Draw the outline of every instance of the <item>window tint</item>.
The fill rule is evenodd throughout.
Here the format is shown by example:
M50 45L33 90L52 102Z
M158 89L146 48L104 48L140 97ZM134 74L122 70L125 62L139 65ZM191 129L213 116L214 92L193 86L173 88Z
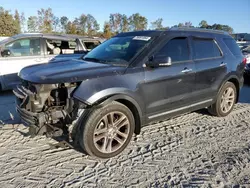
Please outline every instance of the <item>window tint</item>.
M185 61L190 59L189 56L188 39L185 37L180 37L172 39L157 53L156 54L157 57L161 56L164 57L171 57L172 62Z
M40 39L19 39L21 40L17 40L5 45L5 49L11 50L10 51L10 56L16 57L23 56L27 56L40 55L41 53L40 43Z
M47 53L50 55L68 54L74 54L75 50L77 46L77 45L76 41L66 41L50 39L47 39L46 41L47 49Z
M234 39L230 38L225 38L223 39L225 43L229 49L233 54L233 55L237 56L238 55L242 55L242 54L239 47Z
M195 38L193 41L194 49L194 53L195 59L199 59L208 58L218 57L222 55L217 45L214 41L213 39L201 39Z

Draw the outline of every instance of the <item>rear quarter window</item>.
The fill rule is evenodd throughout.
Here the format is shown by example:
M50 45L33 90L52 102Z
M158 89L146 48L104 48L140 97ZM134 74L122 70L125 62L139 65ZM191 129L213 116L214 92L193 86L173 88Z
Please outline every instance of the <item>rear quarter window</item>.
M213 39L193 38L194 56L195 59L200 59L213 58L222 56L221 52L218 46Z
M237 44L235 40L231 38L224 38L223 40L226 45L232 53L233 55L237 56L242 55L242 53L239 46Z

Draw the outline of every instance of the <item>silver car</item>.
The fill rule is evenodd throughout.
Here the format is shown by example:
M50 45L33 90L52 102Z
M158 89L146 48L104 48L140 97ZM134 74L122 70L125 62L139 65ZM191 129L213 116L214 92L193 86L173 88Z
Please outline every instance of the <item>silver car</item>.
M100 44L103 40L99 38L95 37L86 37L74 35L67 35L32 33L34 34L22 34L16 35L0 41L0 52L1 50L0 59L0 90L5 90L13 88L13 87L21 82L18 76L18 72L23 68L30 65L46 63L50 62L54 62L67 59L74 59L79 58Z

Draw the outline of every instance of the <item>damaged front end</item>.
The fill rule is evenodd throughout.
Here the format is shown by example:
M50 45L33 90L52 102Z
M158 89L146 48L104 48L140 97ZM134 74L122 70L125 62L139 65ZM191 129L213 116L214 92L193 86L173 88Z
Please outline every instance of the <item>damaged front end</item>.
M82 112L86 105L80 102L72 97L75 90L79 85L81 83L74 83L52 84L34 84L26 82L22 85L13 90L13 92L16 96L17 107L17 111L20 115L23 124L30 127L29 128L31 136L40 135L46 135L50 137L55 136L69 135L70 130L72 125L79 115L79 111Z

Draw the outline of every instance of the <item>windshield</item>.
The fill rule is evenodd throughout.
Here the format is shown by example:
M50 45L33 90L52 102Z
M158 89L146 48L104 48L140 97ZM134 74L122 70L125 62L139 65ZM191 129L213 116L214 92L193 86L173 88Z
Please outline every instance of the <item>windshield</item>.
M131 59L151 41L151 37L141 36L128 36L124 37L115 37L108 40L95 48L85 56L84 57L83 59L87 61L91 61L109 64L114 64L124 66L124 65L128 65Z

